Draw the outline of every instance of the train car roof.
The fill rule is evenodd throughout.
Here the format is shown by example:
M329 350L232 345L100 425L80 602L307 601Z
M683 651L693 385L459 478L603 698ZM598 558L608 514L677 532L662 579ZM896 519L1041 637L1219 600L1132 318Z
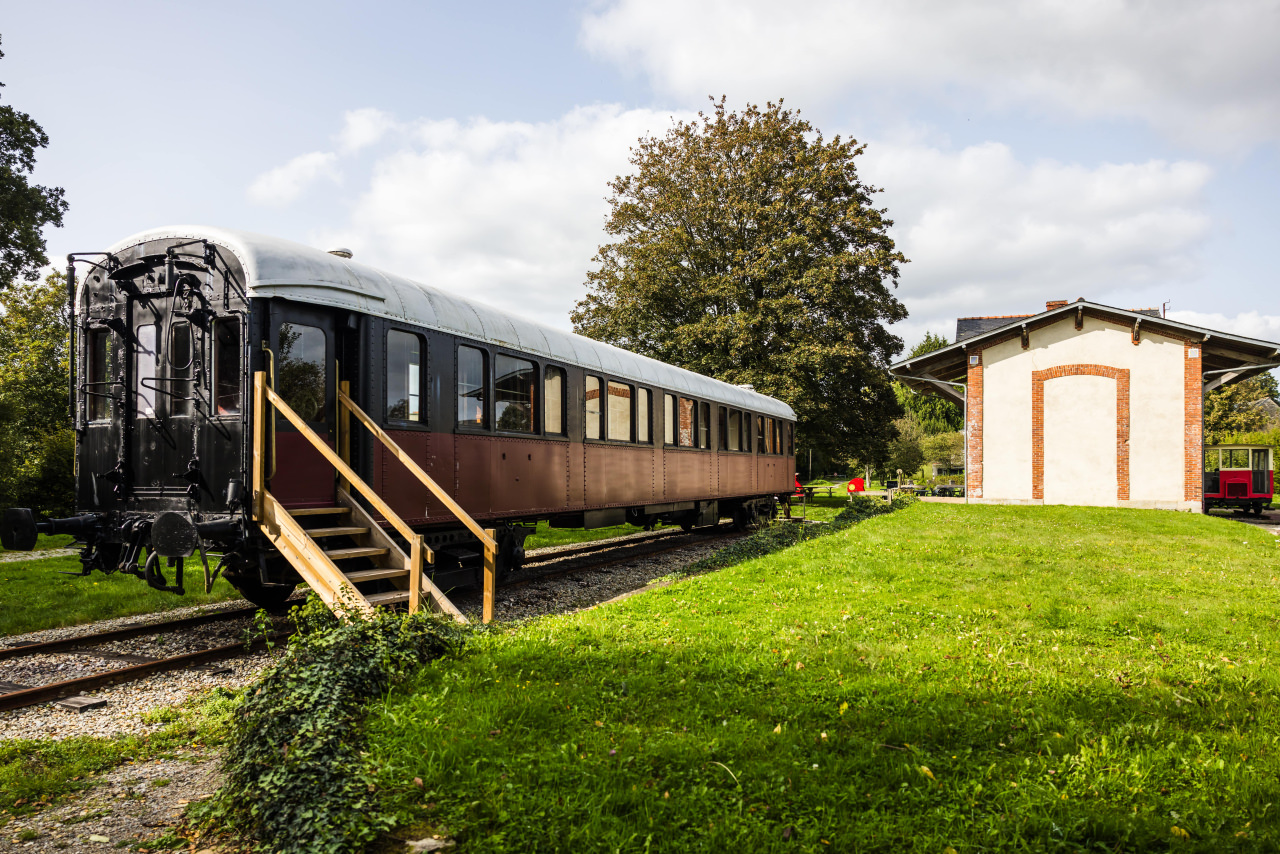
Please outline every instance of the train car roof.
M338 308L406 322L524 352L609 375L645 383L785 419L795 419L794 410L779 400L572 333L549 327L487 305L293 241L255 233L204 226L170 226L140 232L118 242L108 250L114 254L147 241L166 239L207 240L234 253L245 270L248 296L262 298L274 297Z

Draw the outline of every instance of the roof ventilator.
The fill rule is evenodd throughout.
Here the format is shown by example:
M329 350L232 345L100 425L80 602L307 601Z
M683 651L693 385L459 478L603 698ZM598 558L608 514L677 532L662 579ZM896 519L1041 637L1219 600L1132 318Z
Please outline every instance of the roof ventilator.
M343 259L350 259L354 256L352 250L344 247L337 247L327 250L327 253Z

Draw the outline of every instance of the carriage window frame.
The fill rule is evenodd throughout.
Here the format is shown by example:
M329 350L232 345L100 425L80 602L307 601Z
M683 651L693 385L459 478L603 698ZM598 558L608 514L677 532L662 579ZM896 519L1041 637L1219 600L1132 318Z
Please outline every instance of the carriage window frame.
M385 392L387 399L384 404L384 423L393 424L399 427L422 429L428 428L428 406L427 381L428 343L425 336L409 329L392 326L387 328L385 339ZM408 336L415 340L418 346L418 381L417 385L418 409L418 419L398 418L390 415L391 374L391 344L393 333ZM411 404L412 394L406 401ZM409 384L406 377L406 390Z
M711 406L709 402L698 402L698 416L696 420L697 430L697 447L702 450L710 450L712 443Z
M679 396L676 405L676 435L677 447L683 448L696 449L698 432L697 427L698 403L695 399ZM685 438L683 421L686 408L689 412L689 428L686 442Z
M786 422L785 430L786 438L786 456L795 456L794 432L795 424L792 422Z
M728 452L728 438L729 408L718 404L717 409L717 436L716 447L719 452Z
M213 400L213 417L240 419L244 409L243 368L243 329L239 317L215 319L212 336L213 358L212 396ZM234 330L234 341L223 342L222 330ZM234 380L228 383L226 375L228 368L234 368ZM234 362L223 358L228 354L234 356ZM230 389L224 396L224 389Z
M664 445L668 447L676 447L678 435L676 427L677 411L676 395L664 393Z
M454 387L454 411L455 429L465 432L489 432L492 383L490 373L491 358L488 349L472 344L458 343L455 352ZM463 398L470 395L474 388L470 388L464 396L462 389L462 358L464 350L471 351L479 354L481 358L480 373L481 378L480 393L480 421L462 418Z
M637 444L652 444L652 391L648 388L636 386L635 391L635 440Z
M583 431L584 441L603 441L606 434L604 421L605 405L606 388L604 379L600 376L592 374L585 374L583 388L584 392L583 403ZM596 409L594 413L594 431L592 430L593 414L590 408L591 400L589 396L593 382L594 381L596 396Z
M499 433L526 436L539 433L539 414L538 383L537 379L540 374L538 362L530 358L496 351L493 356L494 373L493 392L494 430ZM504 359L528 365L532 380L529 389L529 410L528 429L522 429L499 426L501 416L498 410L500 396L503 392L499 387L499 362Z
M1217 473L1221 471L1221 450L1218 448L1209 448L1204 450L1204 472L1209 473ZM1212 458L1212 465L1209 463Z
M1224 456L1223 469L1240 470L1250 470L1250 462L1248 449L1236 449L1223 449Z
M113 332L108 329L91 329L87 336L86 360L87 364L85 370L86 417L89 422L111 421L114 401L114 383L112 375L116 360L115 355Z
M568 387L567 373L564 368L556 365L545 365L543 371L542 431L544 436L557 437L563 437L567 435L566 414L566 391ZM558 405L553 405L549 382L553 377L559 380ZM550 420L553 414L559 421L554 430L551 425Z
M158 341L160 333L159 323L141 324L134 331L133 410L133 418L156 418L159 393L156 387L160 373L159 346ZM142 370L150 355L148 371ZM151 384L147 385L145 380L150 380ZM144 412L144 400L147 405ZM150 350L145 349L149 345Z
M741 453L744 445L742 431L744 421L742 411L737 409L729 409L726 443L728 452Z
M636 434L635 387L631 384L615 380L607 379L605 385L605 436L610 441L628 443L634 443ZM618 415L617 419L620 430L625 423L626 436L614 436L615 411ZM619 404L615 407L614 399L625 400L625 405ZM626 394L615 394L615 389Z
M323 327L293 320L284 320L276 326L277 350L274 356L274 370L273 387L276 392L306 424L328 424L331 389L329 373L334 351L334 345L330 331ZM320 383L318 404L312 418L300 410L299 397L291 397L293 391L285 382L286 369L291 367L291 363L318 365ZM300 339L311 337L308 333L318 333L322 343L323 351L318 362L304 357L301 352L297 356L287 355L281 339L286 326L303 331L298 334ZM276 414L278 426L287 431L295 429L277 408Z
M1258 449L1251 449L1251 470L1255 472L1264 472L1272 470L1269 462L1270 451L1267 449L1260 448Z
M761 415L756 415L755 430L756 441L755 443L756 453L762 455L768 453L767 448L765 416Z

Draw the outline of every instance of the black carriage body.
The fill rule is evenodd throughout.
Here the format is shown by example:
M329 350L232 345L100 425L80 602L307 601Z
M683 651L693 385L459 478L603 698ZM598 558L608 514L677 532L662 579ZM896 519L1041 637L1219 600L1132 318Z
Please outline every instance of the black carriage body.
M77 267L75 389L77 519L56 523L88 544L82 555L86 570L135 572L157 587L172 589L156 559L142 566L144 548L177 563L196 552L220 552L229 578L256 602L276 585L289 590L298 578L262 537L251 517L254 455L253 375L260 371L317 436L336 448L340 387L476 520L499 530L508 563L517 563L527 526L542 519L566 528L655 523L710 524L722 515L756 514L792 489L795 417L785 405L766 397L553 329L311 249L262 236L210 229L170 229L142 234ZM460 522L371 435L357 428L349 434L351 467L444 558L436 569L448 576L450 548L465 554L470 537ZM267 489L290 512L335 504L335 471L289 422L277 414L268 426ZM446 584L466 580L467 569L459 558Z

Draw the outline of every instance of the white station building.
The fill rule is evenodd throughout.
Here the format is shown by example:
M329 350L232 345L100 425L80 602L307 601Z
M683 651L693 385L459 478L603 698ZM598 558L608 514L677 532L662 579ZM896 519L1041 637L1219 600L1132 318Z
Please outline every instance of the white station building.
M966 498L973 503L1091 505L1199 511L1202 505L1203 459L1203 397L1207 391L1263 373L1280 361L1280 345L1176 322L1160 316L1157 309L1128 310L1087 302L1050 301L1042 314L959 319L955 345L891 365L890 374L916 391L938 394L963 406L966 437Z

